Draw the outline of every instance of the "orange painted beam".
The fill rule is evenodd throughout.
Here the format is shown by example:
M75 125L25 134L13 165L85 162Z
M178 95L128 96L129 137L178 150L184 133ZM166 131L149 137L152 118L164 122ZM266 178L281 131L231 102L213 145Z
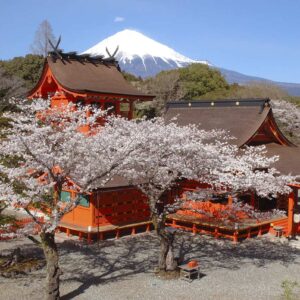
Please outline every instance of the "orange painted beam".
M295 202L295 193L293 192L291 192L288 199L288 229L286 235L288 236L292 236L294 234L293 229L293 218Z

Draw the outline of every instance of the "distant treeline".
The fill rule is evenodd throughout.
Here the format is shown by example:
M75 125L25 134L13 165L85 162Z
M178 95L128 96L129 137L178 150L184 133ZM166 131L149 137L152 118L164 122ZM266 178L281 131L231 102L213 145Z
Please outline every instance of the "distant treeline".
M125 74L125 78L142 91L152 94L157 96L152 103L142 103L138 105L141 113L149 116L159 115L163 112L167 101L194 100L236 99L255 98L261 98L282 99L300 105L300 97L290 97L287 92L274 85L261 82L252 82L247 85L231 84L227 83L225 79L219 71L202 64L191 64L190 66L183 68L166 71L161 72L154 77L143 80L131 74Z
M38 55L29 54L24 57L16 57L10 60L3 61L5 60L0 61L0 99L4 97L18 96L25 96L26 92L32 88L37 82L41 74L43 66L44 58Z

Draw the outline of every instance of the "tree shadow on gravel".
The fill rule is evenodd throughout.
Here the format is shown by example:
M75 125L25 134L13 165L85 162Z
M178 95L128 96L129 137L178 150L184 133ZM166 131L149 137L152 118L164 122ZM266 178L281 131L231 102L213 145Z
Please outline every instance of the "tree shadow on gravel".
M63 270L66 270L66 274L72 274L62 279L62 282L76 281L81 283L76 289L61 297L62 300L72 299L81 294L87 289L92 286L122 280L130 276L140 273L149 273L153 272L156 262L156 258L155 245L159 245L156 237L150 234L142 234L131 237L126 237L119 240L107 240L100 243L99 248L97 244L83 247L79 247L73 244L67 243L62 244L60 249L62 266ZM76 256L80 256L80 263L75 260Z
M61 260L61 265L66 274L62 278L62 282L79 282L80 284L77 288L61 297L62 300L72 299L79 295L92 286L122 280L139 273L152 273L157 262L159 245L157 237L153 234L141 234L133 237L125 237L118 240L107 240L100 243L99 248L97 244L81 246L77 245L70 241L66 241L60 245ZM199 235L193 236L188 233L182 233L177 233L175 251L179 263L185 262L191 259L195 259L199 261L204 274L216 269L225 268L225 269L236 270L249 263L258 267L263 267L275 262L287 266L292 263L296 265L300 263L299 257L300 253L300 249L295 249L286 244L281 243L277 240L271 241L269 237L254 238L235 245L230 240L217 239L207 236Z
M16 240L11 240L5 241L6 245L5 249L0 250L0 255L5 256L10 255L15 249L19 247L21 250L21 255L25 257L32 258L44 258L44 254L42 248L37 246L29 240L24 243L23 239L21 242L17 243L16 244Z
M248 240L245 240L240 243L234 244L230 240L216 239L208 236L198 235L194 236L188 235L182 235L177 239L177 243L179 254L179 261L183 262L192 259L198 260L203 268L209 270L224 268L232 270L238 269L243 265L249 263L258 267L263 267L271 263L277 262L287 267L291 263L296 264L300 264L300 250L292 247L287 243L282 242L286 240L275 239L271 240L269 236L265 236L258 238L252 238Z

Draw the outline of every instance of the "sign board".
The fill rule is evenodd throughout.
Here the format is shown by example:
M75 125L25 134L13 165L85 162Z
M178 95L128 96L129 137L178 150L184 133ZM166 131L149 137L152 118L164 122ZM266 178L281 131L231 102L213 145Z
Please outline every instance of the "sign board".
M300 214L294 214L294 223L300 223Z

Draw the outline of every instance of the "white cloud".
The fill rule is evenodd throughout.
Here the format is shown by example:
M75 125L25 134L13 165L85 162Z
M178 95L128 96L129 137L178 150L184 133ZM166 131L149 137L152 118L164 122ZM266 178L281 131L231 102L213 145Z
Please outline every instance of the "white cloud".
M123 17L117 16L116 18L115 16L114 22L122 22L126 19Z

